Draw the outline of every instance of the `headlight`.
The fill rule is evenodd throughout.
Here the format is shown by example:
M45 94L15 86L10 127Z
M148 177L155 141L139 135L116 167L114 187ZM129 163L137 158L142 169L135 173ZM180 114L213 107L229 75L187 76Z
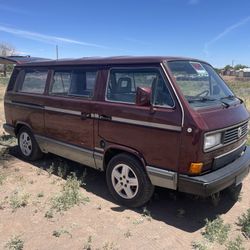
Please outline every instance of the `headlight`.
M221 133L217 133L213 134L205 135L204 142L204 150L207 150L216 146L220 144L221 144Z

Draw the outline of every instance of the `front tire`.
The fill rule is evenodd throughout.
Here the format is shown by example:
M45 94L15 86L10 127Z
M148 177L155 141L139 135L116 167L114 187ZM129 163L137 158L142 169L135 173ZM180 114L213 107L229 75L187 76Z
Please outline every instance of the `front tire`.
M241 199L241 195L242 183L240 183L240 184L236 186L234 185L232 185L226 189L226 191L229 196L231 200L236 202L237 201L240 199Z
M127 154L123 153L116 156L112 158L108 164L106 172L106 179L109 190L113 197L120 203L128 207L139 207L143 205L148 202L152 195L154 190L154 186L151 183L147 175L144 170L142 165L134 156Z
M22 127L18 133L18 144L19 152L24 159L30 161L34 161L40 159L42 156L43 155L32 133L28 128L24 127Z

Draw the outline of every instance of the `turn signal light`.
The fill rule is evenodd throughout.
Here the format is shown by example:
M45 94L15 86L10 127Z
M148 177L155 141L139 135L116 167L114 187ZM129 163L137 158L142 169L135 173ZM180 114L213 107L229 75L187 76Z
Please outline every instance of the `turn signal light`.
M204 163L192 163L190 164L189 173L194 174L200 174L202 170L203 164Z

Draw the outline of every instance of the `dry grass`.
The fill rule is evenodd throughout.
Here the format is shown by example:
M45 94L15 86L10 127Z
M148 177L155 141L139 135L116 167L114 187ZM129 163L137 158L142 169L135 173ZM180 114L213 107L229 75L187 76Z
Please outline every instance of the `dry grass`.
M243 100L248 110L249 112L250 110L250 80L248 81L241 81L234 77L226 76L225 75L224 79L235 94ZM248 136L248 140L247 144L250 145L250 132L249 130Z
M245 103L248 110L250 111L250 80L246 81L241 81L234 77L230 77L226 76L227 77L223 77L225 81L226 81L229 86L237 96L241 98Z
M0 77L0 84L5 85L7 85L8 81L9 81L9 77Z

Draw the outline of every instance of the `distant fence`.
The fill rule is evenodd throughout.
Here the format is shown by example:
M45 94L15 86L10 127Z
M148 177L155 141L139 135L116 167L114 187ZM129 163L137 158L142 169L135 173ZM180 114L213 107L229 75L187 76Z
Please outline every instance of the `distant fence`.
M250 77L235 77L235 80L242 81L250 81Z

